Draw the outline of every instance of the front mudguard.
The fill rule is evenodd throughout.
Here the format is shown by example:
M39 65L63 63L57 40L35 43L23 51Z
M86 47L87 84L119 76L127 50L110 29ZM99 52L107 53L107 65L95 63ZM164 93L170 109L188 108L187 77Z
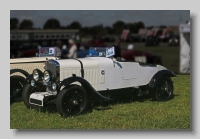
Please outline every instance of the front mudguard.
M68 77L70 78L65 79L61 82L60 86L64 86L66 87L75 82L79 82L85 89L85 90L89 91L92 95L96 95L97 96L102 100L106 101L110 101L111 99L106 97L102 95L93 88L88 81L87 82L84 78L80 77L74 76L72 77Z
M154 88L161 77L165 76L170 77L177 77L172 71L168 70L160 70L162 71L158 71L151 79L149 83L149 87L152 88Z
M31 74L27 76L25 80L29 83L30 83L33 78L33 74Z
M25 77L29 76L29 73L27 71L20 69L11 69L10 71L10 75L14 73L18 72L22 73Z

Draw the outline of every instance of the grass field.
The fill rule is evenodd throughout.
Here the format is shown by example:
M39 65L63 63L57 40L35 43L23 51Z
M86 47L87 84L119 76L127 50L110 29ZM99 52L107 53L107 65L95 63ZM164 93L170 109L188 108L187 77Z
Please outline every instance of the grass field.
M134 99L130 99L130 98L125 101L119 101L102 105L96 105L87 110L85 114L79 116L62 119L58 113L52 109L46 111L30 110L26 108L23 102L17 102L13 103L10 107L10 128L13 129L131 129L135 130L146 129L190 129L190 75L178 75L178 78L173 78L174 84L174 98L166 102L159 102L153 101L149 98Z

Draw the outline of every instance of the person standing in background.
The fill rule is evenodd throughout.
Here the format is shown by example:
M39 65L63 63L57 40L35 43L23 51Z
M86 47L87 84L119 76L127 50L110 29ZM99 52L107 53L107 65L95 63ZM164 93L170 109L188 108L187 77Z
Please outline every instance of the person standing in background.
M60 54L61 58L63 54L62 51L62 43L59 39L56 43L56 53L59 54Z
M69 42L68 49L68 54L64 55L64 57L71 58L77 58L77 47L73 39L69 39L68 44Z
M116 40L114 45L115 51L115 53L114 57L116 58L121 57L121 52L120 41L118 40Z

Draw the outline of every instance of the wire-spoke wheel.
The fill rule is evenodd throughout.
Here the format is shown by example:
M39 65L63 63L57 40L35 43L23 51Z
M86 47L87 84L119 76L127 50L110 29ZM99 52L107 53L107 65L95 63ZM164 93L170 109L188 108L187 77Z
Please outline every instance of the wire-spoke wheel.
M84 112L87 106L88 102L88 97L87 93L83 87L77 85L73 85L68 88L65 88L61 90L57 97L56 102L56 106L58 111L60 115L64 117L75 116L80 114Z
M173 84L171 78L165 76L161 78L158 82L155 88L155 99L158 101L166 101L170 99L173 95Z

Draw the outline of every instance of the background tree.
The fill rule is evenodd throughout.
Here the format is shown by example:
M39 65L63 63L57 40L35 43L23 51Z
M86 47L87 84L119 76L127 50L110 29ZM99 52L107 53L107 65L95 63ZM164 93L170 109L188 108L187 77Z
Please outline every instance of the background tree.
M131 33L136 33L137 31L137 27L135 23L127 23L126 25L126 29L129 29Z
M60 26L60 29L66 29L66 27L64 26Z
M81 24L77 21L72 22L68 27L67 25L67 29L76 29L80 30L82 28Z
M43 29L59 29L60 27L60 22L56 19L48 19L45 23L43 27Z
M136 27L136 31L133 33L138 33L139 31L139 29L144 28L145 28L144 23L140 21L135 23Z
M106 34L113 34L114 32L112 28L113 27L107 26L104 28L106 32Z
M147 26L149 27L146 27L147 29L151 29L155 26Z
M30 20L24 19L26 20L23 20L20 24L20 29L33 29L33 27L34 23Z
M116 22L112 25L114 32L114 33L118 34L118 35L122 33L122 31L125 27L126 24L122 21L118 21Z
M80 32L81 34L81 36L83 36L91 34L91 28L89 27L82 27Z
M96 25L91 27L90 30L91 35L96 36L106 35L105 34L104 29L102 24L98 25Z
M162 29L168 28L166 27L168 26L163 25L158 26Z
M10 29L17 29L18 27L19 22L17 18L10 18Z

